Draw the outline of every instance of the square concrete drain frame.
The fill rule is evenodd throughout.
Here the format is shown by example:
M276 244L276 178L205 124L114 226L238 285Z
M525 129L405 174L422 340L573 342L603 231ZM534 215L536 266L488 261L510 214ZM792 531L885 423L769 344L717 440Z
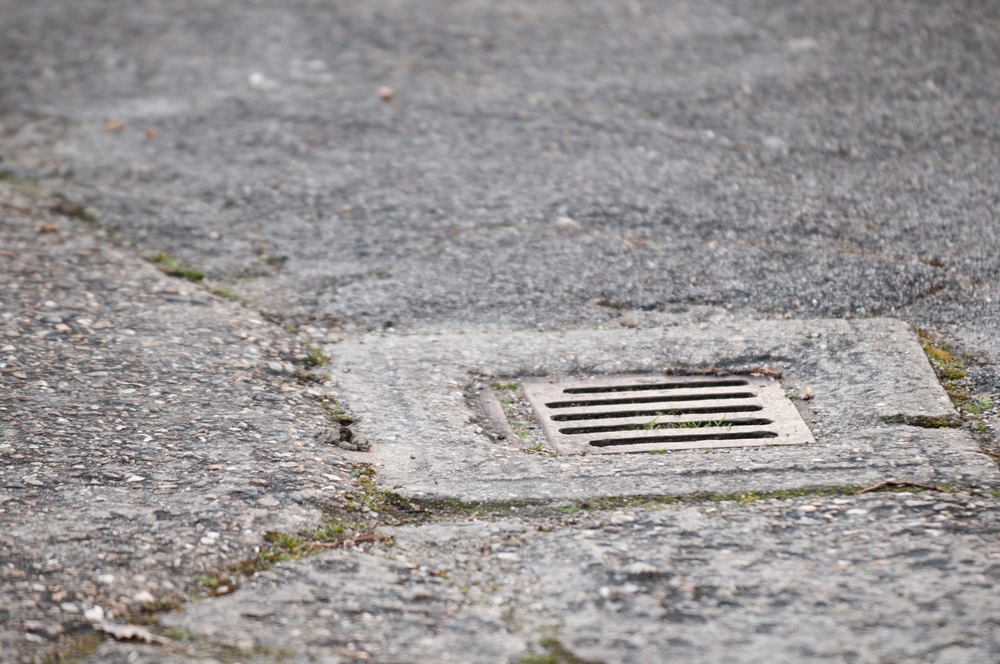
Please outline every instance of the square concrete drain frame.
M333 359L329 370L339 398L357 419L356 428L373 442L372 452L348 454L376 466L376 484L405 496L472 501L567 501L603 496L642 496L774 491L809 487L874 485L887 480L993 486L1000 484L1000 473L971 437L959 428L930 429L889 422L914 418L956 418L956 413L909 326L895 319L841 320L740 320L720 318L647 329L500 332L480 331L418 335L375 333L325 348ZM663 454L559 455L532 454L494 441L466 393L470 386L488 379L520 383L532 380L692 371L709 367L736 374L755 369L782 373L782 385L813 390L804 416L816 441L809 444L671 451Z

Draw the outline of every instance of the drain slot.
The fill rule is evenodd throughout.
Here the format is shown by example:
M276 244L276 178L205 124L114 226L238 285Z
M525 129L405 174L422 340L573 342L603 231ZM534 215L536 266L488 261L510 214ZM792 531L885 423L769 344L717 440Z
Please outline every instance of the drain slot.
M640 443L669 443L674 444L701 441L714 441L745 440L763 438L774 438L779 435L773 432L749 433L698 434L663 437L629 438L595 440L590 442L590 446L599 447L630 445ZM674 446L672 449L683 449ZM709 444L703 447L711 447Z
M768 419L756 418L758 419L742 419L711 421L701 421L697 420L671 423L663 423L655 422L643 424L626 424L583 427L572 427L560 428L559 432L565 434L613 432L618 431L648 431L652 430L659 431L673 429L728 429L733 427L769 425L774 422Z
M754 376L690 377L622 376L583 381L554 382L538 381L523 384L524 392L534 408L542 429L553 446L562 453L594 453L631 452L813 443L813 437L778 382L771 378ZM734 392L733 387L745 388Z

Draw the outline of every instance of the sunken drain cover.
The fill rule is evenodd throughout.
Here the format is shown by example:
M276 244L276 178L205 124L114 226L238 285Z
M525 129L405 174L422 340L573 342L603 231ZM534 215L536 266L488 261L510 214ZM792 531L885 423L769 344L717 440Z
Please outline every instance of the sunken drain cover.
M615 453L814 443L814 437L778 382L768 377L728 375L724 376L624 376L563 382L526 382L523 388L550 443L561 453Z

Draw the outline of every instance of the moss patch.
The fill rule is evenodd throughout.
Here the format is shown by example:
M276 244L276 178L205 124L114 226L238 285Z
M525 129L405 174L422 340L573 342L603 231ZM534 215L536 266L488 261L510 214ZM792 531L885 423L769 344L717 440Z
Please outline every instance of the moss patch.
M964 357L955 351L943 340L928 331L916 328L923 349L954 406L965 416L978 416L995 407L993 400L986 396L973 394L966 379L968 374L967 365L969 358Z
M194 268L183 265L168 255L162 252L156 252L150 259L163 272L168 275L177 277L194 282L201 282L205 277L204 273Z
M538 644L540 651L523 657L516 664L603 664L597 660L583 659L573 653L568 649L555 637L548 637L541 640Z
M888 424L902 424L924 428L956 428L962 426L962 422L956 418L944 417L939 418L918 416L912 417L901 415L895 415L881 418L881 421Z
M75 664L94 655L106 637L100 632L91 632L86 634L72 637L63 645L59 651L40 660L45 664Z
M994 400L987 396L973 393L969 385L967 363L971 359L956 352L936 334L924 330L916 329L923 348L942 385L961 417L961 421L956 424L943 424L939 426L960 426L964 424L969 433L981 444L983 451L1000 464L1000 443L994 436L984 421L984 416L995 408Z

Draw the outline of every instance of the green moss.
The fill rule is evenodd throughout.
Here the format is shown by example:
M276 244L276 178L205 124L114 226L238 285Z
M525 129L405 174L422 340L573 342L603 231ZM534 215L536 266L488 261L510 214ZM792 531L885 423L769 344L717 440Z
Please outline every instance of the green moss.
M557 637L546 637L539 641L538 645L540 652L527 655L518 660L518 664L602 664L598 661L580 658L565 647Z
M179 609L184 603L179 597L174 596L170 597L165 597L155 601L146 603L142 605L141 611L146 614L152 614Z
M979 397L966 393L965 397L961 399L958 405L962 410L974 415L980 415L993 408L994 404L991 398L985 397Z
M202 639L197 633L171 626L164 629L163 632L163 636L175 641L182 642L196 642Z
M206 575L198 578L195 582L195 597L214 597L231 593L238 589L239 585L232 575L227 573L212 575Z
M334 400L318 397L317 401L324 410L327 418L332 422L344 426L350 425L354 422L354 418L349 415L339 403Z
M964 380L967 375L965 360L953 351L947 344L936 339L925 330L917 329L917 333L926 354L950 399L973 433L984 434L988 429L984 426L978 426L979 422L975 419L994 407L992 398L973 394ZM928 425L914 422L917 426L959 426L962 424L956 420L946 419L936 424L929 418L920 418L928 421Z
M76 664L93 656L106 638L103 633L94 632L84 634L72 637L62 646L58 652L39 660L45 664Z
M37 199L43 196L37 182L20 178L14 173L8 170L0 170L0 181L7 183L20 193L31 198Z
M888 424L902 424L924 428L936 429L939 428L954 428L961 427L962 423L958 419L950 417L939 417L907 416L900 414L881 418L881 421Z
M958 380L966 377L966 370L954 355L946 350L931 346L927 346L926 351L931 360L941 377L946 380Z
M168 275L177 277L194 282L201 282L205 276L202 272L194 268L183 265L168 255L162 252L158 252L152 256L150 260L156 264L162 272Z

